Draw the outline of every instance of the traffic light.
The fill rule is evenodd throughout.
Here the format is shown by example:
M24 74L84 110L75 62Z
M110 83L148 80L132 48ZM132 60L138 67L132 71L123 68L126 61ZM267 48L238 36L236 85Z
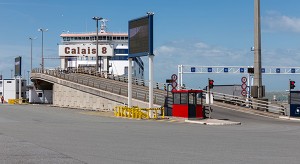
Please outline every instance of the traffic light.
M209 83L209 89L212 89L214 86L214 80L211 80L210 78Z
M290 89L294 89L295 87L295 81L290 81Z

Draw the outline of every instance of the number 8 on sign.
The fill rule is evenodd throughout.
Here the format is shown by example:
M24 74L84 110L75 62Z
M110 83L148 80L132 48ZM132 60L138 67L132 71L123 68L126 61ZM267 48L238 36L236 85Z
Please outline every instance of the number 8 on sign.
M102 47L102 54L106 54L107 52L107 48L106 47Z

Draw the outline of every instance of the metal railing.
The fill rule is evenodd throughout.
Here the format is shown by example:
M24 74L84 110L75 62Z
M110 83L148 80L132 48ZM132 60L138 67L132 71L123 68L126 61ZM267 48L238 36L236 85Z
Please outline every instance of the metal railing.
M43 73L42 70L38 68L35 69L33 69L32 73L42 73L49 74L49 72L64 73L64 74L77 73L86 74L99 77L110 79L123 82L128 83L128 78L127 76L113 75L106 75L103 73L98 73L98 74L92 69L72 69L66 70L58 68L52 69L45 69ZM133 77L132 80L132 84L136 85L145 86L149 86L149 83L150 81ZM166 85L165 83L155 82L154 83L154 88L157 89L164 90Z
M281 104L275 104L269 101L259 100L258 99L242 97L230 95L222 93L212 92L213 97L214 101L217 101L225 103L239 106L249 108L255 109L268 112L275 113L282 115L286 115L286 113L287 109L286 109L285 105Z
M86 73L81 71L68 71L57 69L44 69L43 71L40 69L35 69L31 72L34 73L39 73L48 75L73 82L87 86L99 89L120 95L127 96L128 94L128 88L127 90L128 84L128 80L126 77L118 76L109 76L109 78L103 78L105 77L101 75L95 76L94 72L90 72ZM137 80L132 82L136 85L133 85L132 94L132 98L147 102L148 100L149 102L149 97L148 88L143 85L143 81L136 79ZM153 100L154 104L162 105L164 103L165 97L165 91L157 89L155 89L154 92Z

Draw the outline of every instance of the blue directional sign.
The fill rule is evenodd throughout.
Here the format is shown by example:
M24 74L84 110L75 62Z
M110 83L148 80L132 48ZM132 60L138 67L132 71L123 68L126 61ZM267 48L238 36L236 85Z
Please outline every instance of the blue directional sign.
M261 73L265 73L265 68L262 68L261 71Z
M244 68L240 68L240 73L244 73L245 69L244 71Z
M212 72L212 68L208 68L207 72L208 70L208 72Z
M196 68L195 70L195 67L191 67L191 72L195 72Z
M291 73L295 73L296 71L293 67L291 70Z
M276 73L280 73L280 68L276 68Z
M228 68L224 68L224 72L228 72Z

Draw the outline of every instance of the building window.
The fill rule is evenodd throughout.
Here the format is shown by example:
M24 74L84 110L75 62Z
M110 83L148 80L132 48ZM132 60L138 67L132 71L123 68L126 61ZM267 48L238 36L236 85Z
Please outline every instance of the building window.
M117 54L128 54L128 49L114 49L114 53Z
M12 83L12 81L7 81L7 83Z
M42 93L38 93L38 97L43 97L43 94Z
M0 96L2 96L2 92L0 92Z
M126 66L124 70L124 74L127 75L128 75L128 67Z

